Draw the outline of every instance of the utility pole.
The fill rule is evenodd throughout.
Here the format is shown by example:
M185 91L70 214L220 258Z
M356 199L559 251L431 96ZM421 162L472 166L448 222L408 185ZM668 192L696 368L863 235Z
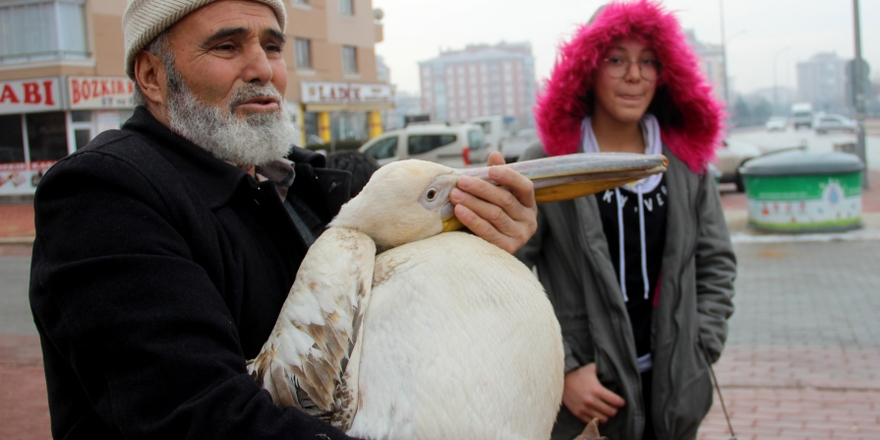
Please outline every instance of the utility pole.
M727 51L725 29L723 0L719 0L721 28L721 40L723 63L723 82L725 103L729 109L730 107L730 97L728 73L728 66Z
M864 67L862 60L861 51L860 19L859 10L859 0L853 0L854 24L855 58L853 65L853 76L852 85L854 96L854 103L858 125L857 138L857 151L859 156L865 165L865 169L863 173L863 188L868 189L869 187L866 148L865 129L865 98L864 91L866 86L862 83L863 75L861 71Z

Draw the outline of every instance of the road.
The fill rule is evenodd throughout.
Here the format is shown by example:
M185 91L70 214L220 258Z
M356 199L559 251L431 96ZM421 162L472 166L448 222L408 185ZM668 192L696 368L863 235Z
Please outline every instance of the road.
M809 151L825 152L834 151L834 145L839 143L856 142L856 136L852 134L840 133L834 133L819 135L812 130L803 129L795 130L790 127L784 132L768 132L762 128L757 128L753 130L744 130L731 133L730 139L754 144L765 152L783 148L802 146L806 146ZM880 170L880 136L866 136L867 163L869 168Z
M30 256L0 256L0 306L0 334L13 334L17 335L30 334L36 334L36 328L33 322L28 303L28 292L30 260Z

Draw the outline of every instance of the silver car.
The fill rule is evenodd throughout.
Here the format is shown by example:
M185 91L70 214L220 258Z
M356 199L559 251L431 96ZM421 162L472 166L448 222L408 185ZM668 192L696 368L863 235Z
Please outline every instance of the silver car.
M840 131L854 133L857 131L857 123L850 119L841 115L833 114L827 114L820 117L814 122L813 127L817 134L825 134L834 131Z
M474 164L484 164L493 149L486 144L481 126L467 123L457 124L417 123L401 129L391 130L369 141L360 147L359 151L373 157L382 165L396 160L407 159L417 159L435 162L456 168L462 168Z

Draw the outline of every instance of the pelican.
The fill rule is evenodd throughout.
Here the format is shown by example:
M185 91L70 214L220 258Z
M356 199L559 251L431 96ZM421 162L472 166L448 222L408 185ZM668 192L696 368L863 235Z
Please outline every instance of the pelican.
M458 170L430 162L409 160L390 163L378 169L359 195L346 204L306 254L273 331L257 357L248 363L249 372L279 406L295 406L330 422L352 436L367 439L438 439L463 438L548 439L562 398L564 359L560 328L549 300L532 272L512 255L474 235L456 231L463 226L455 217L449 194L463 174L489 180L487 167ZM665 170L666 160L663 156L600 153L560 156L506 165L533 180L537 202L565 200L609 189Z

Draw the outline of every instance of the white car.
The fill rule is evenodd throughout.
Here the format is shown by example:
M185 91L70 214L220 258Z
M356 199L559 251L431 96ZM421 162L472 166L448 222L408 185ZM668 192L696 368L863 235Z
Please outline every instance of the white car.
M456 168L461 168L474 164L485 163L492 149L484 142L484 135L480 126L468 123L458 124L416 123L401 129L391 130L369 141L360 147L359 151L373 157L382 165L396 160L407 159L417 159L435 162Z
M735 183L737 191L744 192L744 186L742 178L739 172L739 168L749 160L762 154L761 150L756 146L752 144L744 142L725 139L722 146L717 149L715 166L720 175L720 183Z
M788 119L784 117L772 117L767 120L765 124L765 128L770 132L777 131L786 131L788 122Z
M825 114L815 120L813 127L817 134L825 134L832 131L841 131L853 133L857 132L857 123L854 121L841 115L833 114Z
M500 143L499 150L503 155L507 163L516 162L521 154L529 147L539 141L535 129L532 128L520 129L514 136L512 136L502 139Z

